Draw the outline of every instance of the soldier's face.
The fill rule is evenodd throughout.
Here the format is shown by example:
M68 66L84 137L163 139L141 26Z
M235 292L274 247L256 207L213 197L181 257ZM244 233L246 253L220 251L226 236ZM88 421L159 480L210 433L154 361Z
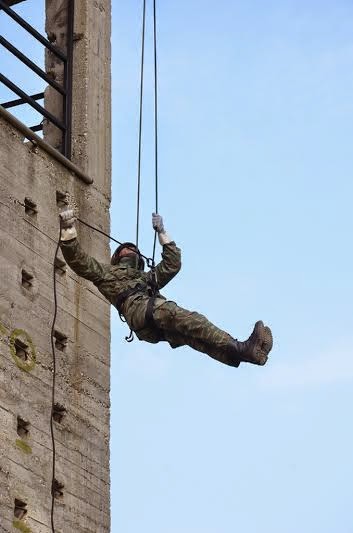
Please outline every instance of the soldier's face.
M126 247L121 250L119 254L119 258L125 257L128 256L136 256L137 254L137 252L130 248L128 248Z

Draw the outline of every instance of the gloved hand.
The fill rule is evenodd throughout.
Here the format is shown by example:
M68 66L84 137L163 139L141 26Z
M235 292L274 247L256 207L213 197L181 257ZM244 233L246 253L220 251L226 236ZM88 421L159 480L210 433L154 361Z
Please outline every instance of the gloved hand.
M67 209L59 214L61 220L61 241L67 241L73 239L77 237L77 232L75 226L76 218L74 215L74 209Z
M171 239L165 231L163 220L162 216L156 213L152 213L152 224L153 228L158 234L159 241L161 245L167 244L173 241Z
M154 230L157 231L158 235L160 233L165 233L164 225L162 216L156 213L152 213L152 225Z

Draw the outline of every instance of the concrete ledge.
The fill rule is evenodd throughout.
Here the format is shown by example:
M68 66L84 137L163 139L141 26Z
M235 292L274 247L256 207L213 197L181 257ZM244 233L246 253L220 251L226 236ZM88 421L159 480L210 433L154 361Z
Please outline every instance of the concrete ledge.
M71 171L80 179L87 184L93 184L93 179L83 172L73 163L58 151L50 145L37 135L24 124L0 105L0 117L4 118L8 122L18 130L28 139L33 142Z

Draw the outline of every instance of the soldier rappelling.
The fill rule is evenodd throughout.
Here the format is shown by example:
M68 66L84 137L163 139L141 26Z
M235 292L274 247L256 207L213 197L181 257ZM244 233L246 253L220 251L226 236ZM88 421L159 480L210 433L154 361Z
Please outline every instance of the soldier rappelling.
M68 209L61 213L61 249L65 259L73 271L80 276L91 281L111 304L115 306L139 340L155 343L166 341L173 348L187 345L200 352L205 353L222 363L236 367L242 362L246 362L258 365L264 365L272 348L273 342L271 330L260 321L256 322L250 337L244 342L239 341L226 332L217 327L201 314L189 311L166 299L159 291L181 270L181 252L165 231L162 217L157 214L152 214L152 226L157 233L162 249L162 260L150 272L145 272L144 260L134 243L124 243L118 247L112 256L110 264L101 263L83 251L78 241L75 225L76 220L73 210Z

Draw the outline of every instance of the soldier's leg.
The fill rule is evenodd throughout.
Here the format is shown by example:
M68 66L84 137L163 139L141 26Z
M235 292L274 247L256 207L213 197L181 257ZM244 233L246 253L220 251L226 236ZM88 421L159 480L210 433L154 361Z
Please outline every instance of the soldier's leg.
M188 337L184 336L180 334L175 331L168 330L164 330L164 340L168 342L172 348L176 348L187 345L196 350L202 353L204 353L217 360L225 364L238 367L240 363L239 359L236 359L228 354L226 350L221 349L217 346L210 345L196 338Z
M168 301L154 311L154 319L157 327L163 330L165 338L173 347L173 340L174 336L184 339L186 344L199 351L207 354L221 362L233 366L238 366L241 361L246 361L258 364L263 364L266 362L268 353L272 347L272 336L265 339L264 330L269 329L262 326L260 334L259 331L258 322L251 337L245 343L241 343L235 340L231 335L217 327L204 316L198 313L189 311L178 306L173 302ZM267 342L267 347L263 344Z

